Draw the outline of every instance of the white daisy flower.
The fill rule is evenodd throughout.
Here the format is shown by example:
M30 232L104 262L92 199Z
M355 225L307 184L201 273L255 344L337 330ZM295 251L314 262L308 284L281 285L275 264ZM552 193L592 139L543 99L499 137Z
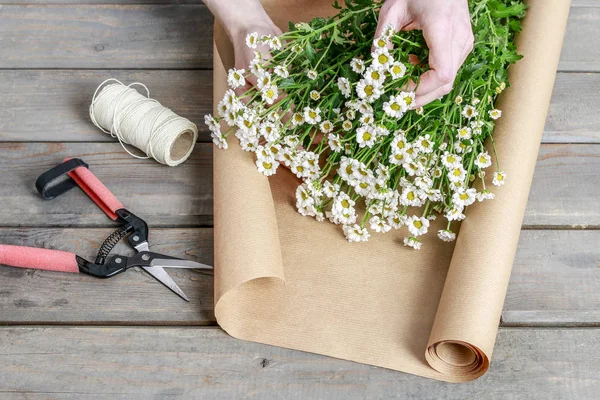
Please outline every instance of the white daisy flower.
M309 107L305 107L304 110L303 116L306 123L313 125L320 123L321 119L321 115L320 114L321 112L320 108L313 109Z
M455 103L459 105L462 104L463 100L463 97L459 95L454 99Z
M498 109L493 109L488 112L488 113L491 119L496 120L501 117L502 113L502 111Z
M274 73L284 79L289 77L289 72L286 66L280 65L279 65L274 68Z
M418 189L411 185L402 190L402 192L399 198L399 204L405 206L409 206L418 207L424 204L422 200Z
M314 204L314 200L315 201L307 187L305 183L297 187L296 192L296 204L297 208L303 208Z
M399 95L404 112L410 109L414 106L415 100L415 93L413 92L401 92Z
M464 153L469 153L471 150L472 140L470 139L468 140L459 140L454 143L454 151L459 154Z
M411 247L415 249L416 250L420 250L422 245L420 241L417 238L413 237L405 237L403 242L405 247L406 246Z
M350 242L367 242L370 236L366 228L362 228L357 224L352 225L344 225L342 229L346 238Z
M264 138L269 142L274 142L279 139L280 135L280 129L278 125L272 122L266 122L262 124L261 123L259 131Z
M276 99L277 99L278 95L278 89L276 85L271 85L263 88L261 92L262 99L269 105L273 104Z
M346 120L342 123L342 127L345 132L346 130L346 132L351 130L353 126L353 123L351 121L347 120Z
M421 153L426 153L424 154L432 153L434 149L434 143L430 140L430 136L431 135L427 134L424 136L419 136L414 142L414 147L418 149Z
M463 109L462 113L461 113L465 118L470 119L478 116L478 111L471 105L466 105Z
M301 113L297 112L292 115L291 120L292 127L296 127L296 126L300 125L306 121L304 121L304 117Z
M219 126L219 121L210 114L208 114L204 116L204 121L207 126L211 131L217 127Z
M373 59L372 65L380 69L387 69L395 61L387 48L377 48L371 55Z
M445 230L439 230L438 232L438 236L442 241L449 242L454 241L456 238L456 234L453 232L447 229Z
M486 189L479 193L477 193L477 199L480 203L481 202L485 200L489 200L494 199L495 195L488 190Z
M256 48L258 41L258 33L256 32L252 32L254 33L251 33L246 36L246 44L248 47L253 49Z
M320 93L316 90L314 90L309 93L310 98L315 101L318 101L321 97Z
M373 47L376 49L381 49L386 48L389 42L389 37L383 35L373 40Z
M387 222L386 220L377 215L375 215L369 219L370 227L370 228L376 232L381 233L385 233L391 230L392 228Z
M339 89L343 96L347 98L351 96L351 86L350 82L347 78L343 77L339 77L337 83Z
M236 89L240 87L243 87L246 83L246 81L244 77L245 71L244 69L237 69L233 68L228 71L228 84L232 89Z
M319 127L322 133L328 133L332 131L334 127L332 122L328 120L326 120L322 122Z
M461 207L454 206L454 207L446 212L445 216L448 221L461 221L465 219L465 215L463 213L463 208Z
M378 83L367 79L362 79L357 83L356 90L357 94L359 98L363 99L369 102L372 102L378 99L382 95L381 87Z
M402 99L398 96L390 96L389 101L383 103L383 108L385 113L390 117L400 119L404 114L404 109Z
M481 169L487 168L492 164L490 155L486 152L482 152L475 158L474 163L475 165Z
M457 138L461 140L466 140L471 138L472 134L471 128L467 127L462 127L458 129L457 134Z
M362 114L366 114L373 115L374 110L372 106L366 100L362 100L357 103L357 111L358 111Z
M269 72L265 71L260 71L258 75L257 76L257 87L261 90L271 85L271 75Z
M476 188L471 188L466 190L460 190L454 193L452 197L453 204L458 205L465 207L470 205L476 201Z
M398 229L399 229L406 224L407 219L405 215L397 214L399 213L394 213L388 217L388 224L393 227L391 228Z
M372 66L368 68L367 68L363 75L367 80L372 80L370 81L376 82L380 85L382 85L385 81L385 74L383 70Z
M480 103L482 101L478 98L476 97L472 99L471 103L472 105L476 105Z
M403 63L399 62L394 62L388 69L388 70L391 75L392 79L399 79L405 76L407 68L406 67Z
M466 172L462 165L461 164L457 164L450 168L448 172L448 179L452 182L463 182L466 176Z
M356 131L356 140L360 148L369 147L369 148L373 146L375 142L376 138L376 133L372 126L368 125L361 125Z
M306 74L309 79L314 80L318 77L318 75L317 71L313 70L307 70Z
M348 110L347 110L345 114L346 118L346 119L351 121L355 119L356 115L356 111L352 109Z
M270 176L276 173L276 171L280 163L272 157L261 157L256 160L256 164L258 168L258 171L262 173L266 176Z
M323 185L323 194L328 198L332 198L336 196L340 189L340 185L336 184L333 184L333 183L329 181L325 181Z
M492 183L496 186L500 186L504 185L506 177L506 173L501 171L499 171L494 173L493 181Z
M363 60L357 58L353 58L350 63L350 65L353 71L361 75L365 68L365 65Z
M280 41L279 37L273 36L267 43L268 45L271 50L281 50L282 46L281 39Z
M252 74L256 76L260 76L261 74L265 72L265 71L262 65L261 60L257 59L253 59L255 60L252 60L249 66L249 69Z

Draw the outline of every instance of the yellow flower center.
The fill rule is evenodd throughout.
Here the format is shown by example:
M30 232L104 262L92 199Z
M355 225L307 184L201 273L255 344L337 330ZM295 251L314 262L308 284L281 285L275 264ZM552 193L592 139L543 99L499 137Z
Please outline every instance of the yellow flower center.
M361 182L359 185L360 187L364 189L368 187L368 184L365 182Z
M405 98L404 96L404 101L406 105L411 105L413 101L413 100L411 96L406 96Z
M262 163L264 168L267 169L271 169L273 164L272 163L264 162Z
M309 113L308 113L310 118L316 118L317 114L313 111L309 111Z
M401 161L404 159L404 155L402 154L396 154L394 157L396 160Z
M374 80L379 80L380 78L380 73L377 71L372 71L371 76Z
M391 104L390 108L394 111L398 111L400 109L400 105L394 102L394 103Z
M456 176L460 176L461 174L461 170L458 168L457 168L453 170L453 175Z
M487 161L485 157L484 158L483 156L479 158L480 163L486 163L486 161Z
M379 47L385 47L386 43L383 39L379 39L378 42L377 41Z
M407 194L407 198L412 201L413 200L415 199L414 191L413 193L412 191Z
M344 199L341 203L343 208L349 208L350 206L350 202L349 204L348 200Z
M374 88L372 85L368 85L366 86L365 86L364 90L366 94L370 96L371 95L373 94Z
M501 174L498 174L497 176L497 180L502 181L504 178L505 177Z
M304 171L304 167L300 165L298 166L296 167L298 168L296 168L298 172L302 172Z
M378 57L378 60L380 64L384 64L388 62L389 58L384 54L380 54Z
M396 75L397 75L401 73L401 68L399 66L395 66L392 68L392 72Z
M419 220L417 220L413 222L413 224L416 228L420 229L423 225L423 223Z
M461 200L467 200L469 196L465 193L462 194L460 194L459 197Z
M270 89L266 92L266 96L269 98L272 98L274 95L274 91L271 89Z
M296 121L300 122L303 121L303 117L301 115L297 114L295 117Z
M353 170L351 166L349 164L346 168L346 173L349 174L353 174Z
M372 135L368 132L364 132L363 136L363 140L365 141L369 141L371 139Z
M427 148L430 146L429 142L427 140L423 140L421 143L422 147Z
M244 125L248 128L250 128L252 126L252 122L248 120L244 120Z

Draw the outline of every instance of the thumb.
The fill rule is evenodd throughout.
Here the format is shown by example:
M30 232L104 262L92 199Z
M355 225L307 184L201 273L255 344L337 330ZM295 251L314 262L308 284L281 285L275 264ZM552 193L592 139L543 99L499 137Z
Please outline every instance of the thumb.
M374 40L380 38L386 29L391 26L396 31L398 31L407 24L407 12L406 8L402 2L387 0L381 8L379 15L377 28L376 28ZM391 42L387 44L388 49L392 49L393 45Z

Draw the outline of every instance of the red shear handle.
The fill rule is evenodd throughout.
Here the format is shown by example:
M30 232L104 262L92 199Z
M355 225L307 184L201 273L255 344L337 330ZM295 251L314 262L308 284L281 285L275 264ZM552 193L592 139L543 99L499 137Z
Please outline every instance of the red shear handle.
M81 166L68 173L68 174L87 195L113 220L117 219L116 211L125 207L119 201L99 179L88 169L82 166ZM68 158L63 161L68 161Z
M79 269L75 254L63 251L43 249L23 246L4 245L0 245L0 264L9 266L25 268L30 268L63 272L79 273Z

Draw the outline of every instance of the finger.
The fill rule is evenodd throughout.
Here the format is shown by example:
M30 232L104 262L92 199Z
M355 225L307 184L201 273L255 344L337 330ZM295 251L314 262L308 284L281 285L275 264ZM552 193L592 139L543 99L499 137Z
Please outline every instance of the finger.
M451 91L453 86L453 82L443 86L431 92L421 96L417 96L415 99L415 104L414 109L425 105L447 94Z
M445 21L441 21L436 23L431 24L422 31L429 48L429 63L430 69L421 75L420 81L416 93L417 96L423 96L429 93L437 90L453 82L456 73L455 68L456 63L453 57L453 31L452 26Z
M401 29L405 23L406 11L404 7L399 5L397 2L387 1L382 7L379 16L378 24L375 32L374 39L381 37L387 27L391 25L396 30ZM393 43L389 42L386 46L390 51L393 47ZM372 45L371 52L374 48Z

